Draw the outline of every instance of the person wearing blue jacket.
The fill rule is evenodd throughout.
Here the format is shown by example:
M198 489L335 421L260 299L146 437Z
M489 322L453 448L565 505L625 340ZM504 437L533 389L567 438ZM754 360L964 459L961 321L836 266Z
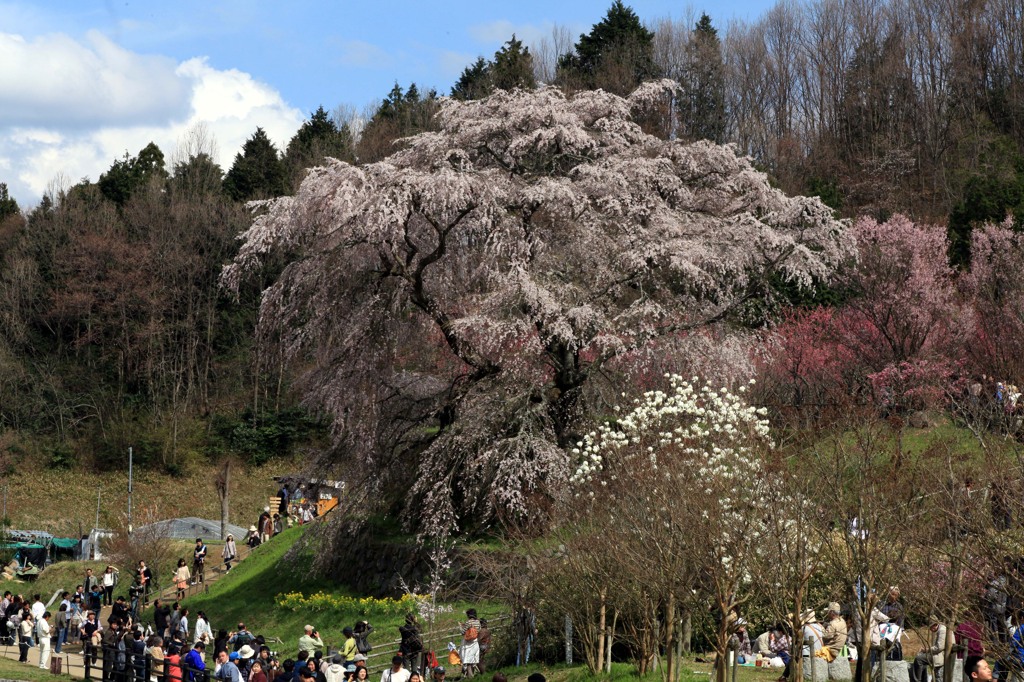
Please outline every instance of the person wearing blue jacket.
M183 659L183 663L188 673L188 679L194 681L197 677L197 673L205 673L206 668L204 659L205 649L205 643L198 640L188 652ZM198 675L200 680L205 680L205 674Z

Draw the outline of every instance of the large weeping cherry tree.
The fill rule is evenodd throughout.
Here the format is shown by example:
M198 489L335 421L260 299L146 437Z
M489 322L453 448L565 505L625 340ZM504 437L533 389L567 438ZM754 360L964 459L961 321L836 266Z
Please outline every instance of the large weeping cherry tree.
M310 171L296 195L260 204L235 261L224 271L225 284L235 287L270 258L285 258L287 265L262 297L260 338L275 338L276 350L302 370L305 401L333 417L335 442L322 464L369 471L379 500L418 499L406 518L429 533L482 524L496 517L522 524L541 521L571 472L569 447L585 432L589 416L606 407L605 395L622 390L689 336L728 318L755 297L770 295L769 280L788 279L807 286L825 279L852 251L845 227L819 199L783 196L750 162L725 145L668 141L645 134L635 120L666 109L676 85L666 81L644 84L627 99L597 90L567 96L555 88L497 93L479 101L444 101L438 115L438 131L405 139L385 161L361 166L334 161Z

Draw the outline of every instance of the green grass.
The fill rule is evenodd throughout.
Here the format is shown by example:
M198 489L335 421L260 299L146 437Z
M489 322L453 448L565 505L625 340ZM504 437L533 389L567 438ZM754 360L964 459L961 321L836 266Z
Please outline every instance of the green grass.
M316 626L328 649L339 648L344 640L341 630L359 620L369 620L375 629L370 641L375 647L373 653L382 655L391 651L384 644L399 639L398 626L404 622L405 610L387 613L375 613L373 609L333 609L316 613L307 609L294 610L277 605L275 596L282 593L301 592L306 595L321 592L337 597L361 597L340 582L310 576L308 569L313 559L313 548L305 548L294 561L286 559L285 555L310 527L297 526L287 530L256 550L229 573L210 586L209 592L188 598L187 605L194 614L201 609L206 613L215 631L221 628L234 631L238 622L245 622L250 632L278 638L284 643L278 648L283 656L291 656L306 623ZM453 628L470 604L460 602L449 604L451 611L442 615L435 625L435 631L445 631ZM496 617L501 611L500 606L476 603L476 607L483 618ZM426 641L441 657L445 652L443 643ZM380 664L371 659L371 667Z

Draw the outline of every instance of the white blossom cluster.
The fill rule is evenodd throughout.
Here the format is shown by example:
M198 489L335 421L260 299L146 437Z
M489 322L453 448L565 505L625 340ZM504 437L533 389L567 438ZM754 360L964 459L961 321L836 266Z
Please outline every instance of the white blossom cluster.
M634 409L615 422L606 421L576 444L571 453L579 460L570 481L578 486L600 480L609 458L619 458L621 463L637 457L646 457L654 471L659 465L659 459L668 456L684 457L700 467L702 479L733 479L752 464L746 461L754 442L770 442L770 431L765 409L748 405L743 396L748 386L741 386L735 394L725 387L715 388L707 384L699 385L696 377L689 381L676 374L665 374L670 386L669 391L653 390L634 400ZM723 506L730 506L731 499L723 498ZM709 486L702 491L710 495L714 490Z

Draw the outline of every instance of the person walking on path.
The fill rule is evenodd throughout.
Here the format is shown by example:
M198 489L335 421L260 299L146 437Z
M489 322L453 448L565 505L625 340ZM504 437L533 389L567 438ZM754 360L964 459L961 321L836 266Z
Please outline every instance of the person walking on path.
M49 668L51 650L51 629L50 624L51 612L45 611L37 626L37 633L39 641L39 668L44 670Z
M113 565L108 565L101 577L102 581L103 595L103 605L109 606L113 606L113 593L118 581L118 571Z
M174 576L175 583L177 590L177 600L183 600L185 596L185 592L189 584L191 575L187 566L184 558L180 558Z
M231 564L237 555L236 543L232 534L228 534L226 538L225 544L222 550L222 559L223 557L226 572L231 570Z
M192 584L204 583L205 561L207 554L207 547L201 538L196 538L196 545L193 552L193 580Z

